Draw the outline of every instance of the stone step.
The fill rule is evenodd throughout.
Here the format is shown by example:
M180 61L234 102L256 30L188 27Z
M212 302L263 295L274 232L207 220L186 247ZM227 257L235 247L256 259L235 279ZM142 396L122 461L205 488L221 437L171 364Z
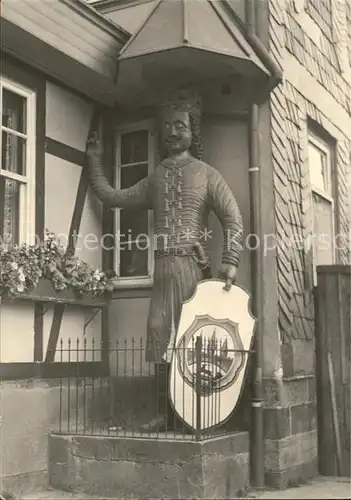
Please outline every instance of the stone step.
M33 492L33 493L20 496L16 497L16 500L106 500L102 497L89 495L85 493L69 492L49 488L44 491Z
M322 499L338 499L350 498L351 492L351 482L350 478L340 477L333 477L317 476L317 477L298 487L293 488L289 488L285 490L274 490L268 489L259 492L254 490L248 491L246 498L266 499L303 499L307 498ZM105 497L93 496L82 493L71 493L49 488L45 490L22 496L17 496L15 500L105 500Z

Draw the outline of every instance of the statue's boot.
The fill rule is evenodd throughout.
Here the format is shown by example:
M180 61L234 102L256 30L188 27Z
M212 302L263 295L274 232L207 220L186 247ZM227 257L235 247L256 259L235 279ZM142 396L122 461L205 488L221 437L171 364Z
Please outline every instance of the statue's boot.
M156 375L156 379L158 394L158 415L148 423L141 426L141 432L153 433L158 432L164 432L169 430L173 430L173 425L174 417L169 400L168 391L168 387L169 365L166 363L158 363L155 365Z

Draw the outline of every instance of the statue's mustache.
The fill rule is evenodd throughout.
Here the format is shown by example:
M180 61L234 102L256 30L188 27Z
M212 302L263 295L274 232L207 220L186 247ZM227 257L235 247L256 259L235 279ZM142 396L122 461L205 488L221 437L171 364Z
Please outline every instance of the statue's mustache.
M166 142L169 143L175 143L180 141L181 139L181 137L171 137L167 139Z

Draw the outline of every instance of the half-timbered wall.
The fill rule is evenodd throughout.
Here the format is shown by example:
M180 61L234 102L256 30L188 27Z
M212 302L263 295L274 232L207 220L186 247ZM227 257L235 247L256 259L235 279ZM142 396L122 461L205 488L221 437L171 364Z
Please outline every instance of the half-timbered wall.
M76 255L94 267L101 269L102 263L101 239L102 225L102 211L99 203L90 191L86 193L81 177L84 164L84 151L92 113L92 104L68 90L47 81L46 88L45 144L38 144L38 147L45 147L44 214L44 228L58 235L63 245L67 245L74 209L82 213L80 226L77 230L77 238ZM2 304L0 317L1 337L1 361L5 363L22 362L33 362L34 344L34 304ZM100 342L101 312L89 321L95 311L89 308L82 309L78 306L67 306L63 314L58 341L59 347L61 338L67 347L68 337L74 342L78 339L82 342L85 337L89 341L94 337L97 343ZM43 358L45 358L53 317L54 305L44 309L42 336ZM57 354L55 361L59 361Z
M2 303L0 307L0 350L2 363L17 363L13 378L24 380L4 381L2 385L2 422L1 481L4 489L12 490L15 494L28 492L46 486L47 460L47 436L50 431L57 429L60 395L60 379L27 379L19 363L30 370L29 362L34 364L35 338L34 330L35 314L44 312L43 326L40 332L42 336L42 357L45 358L53 316L54 306L50 305L41 310L29 303L21 304L16 302L12 304ZM85 144L91 118L92 104L69 90L46 80L44 76L35 73L37 79L42 80L43 96L43 115L39 116L41 129L45 125L45 133L37 135L37 148L42 152L44 172L42 183L40 179L39 160L37 164L38 175L37 181L40 192L37 197L37 229L40 233L45 228L59 235L64 244L67 240L74 209L82 213L76 254L94 267L102 268L101 245L94 245L94 241L101 238L101 207L89 190L87 195L81 177L84 161ZM66 348L69 336L72 340L71 362L76 362L74 351L78 337L82 349L84 337L89 341L94 337L98 347L101 333L101 312L85 327L94 313L93 309L67 306L63 314L58 342L58 350L54 362L68 361L67 356L60 354L60 337L64 340ZM15 79L23 74L29 74L28 81L34 75L19 63L12 61L11 65L4 62L2 70L8 77ZM99 353L95 352L94 361L99 361ZM85 361L90 361L88 352Z
M92 114L92 104L79 97L71 92L56 85L48 82L46 96L46 134L47 140L45 160L46 164L45 191L45 226L50 230L67 238L77 196L78 187L82 169L83 156ZM89 190L85 199L76 251L76 255L94 267L101 268L101 248L98 243L94 244L92 235L96 236L100 243L101 237L101 204Z

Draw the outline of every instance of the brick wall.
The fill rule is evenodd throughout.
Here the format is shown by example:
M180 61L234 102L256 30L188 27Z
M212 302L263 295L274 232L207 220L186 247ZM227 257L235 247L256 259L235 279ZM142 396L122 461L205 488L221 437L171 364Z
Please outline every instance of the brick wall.
M284 72L284 82L271 94L270 109L271 138L277 243L278 316L283 368L283 377L279 380L265 380L265 402L266 478L268 483L281 488L317 474L317 437L315 381L314 332L314 309L312 248L307 242L312 233L312 212L307 149L309 125L312 123L335 141L335 166L338 195L336 203L336 231L348 239L350 220L348 180L350 165L350 87L347 39L347 20L350 15L350 7L345 0L268 0L269 14L269 51ZM337 254L338 263L349 263L349 250L343 247ZM286 241L302 241L304 245L290 245Z

